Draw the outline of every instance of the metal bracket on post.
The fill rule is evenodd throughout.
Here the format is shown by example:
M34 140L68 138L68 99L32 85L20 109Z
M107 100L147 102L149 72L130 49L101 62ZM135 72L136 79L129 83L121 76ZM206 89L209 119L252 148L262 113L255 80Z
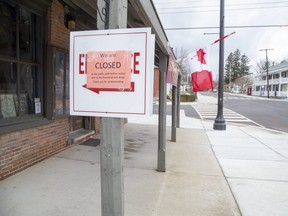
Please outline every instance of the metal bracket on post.
M103 2L98 2L97 0L96 7L98 15L98 19L99 17L100 19L104 24L105 29L108 29L109 27L109 16L110 4L110 0L103 0ZM105 6L102 4L105 3ZM99 8L99 4L101 5ZM101 7L101 12L100 10ZM99 29L99 26L98 27Z

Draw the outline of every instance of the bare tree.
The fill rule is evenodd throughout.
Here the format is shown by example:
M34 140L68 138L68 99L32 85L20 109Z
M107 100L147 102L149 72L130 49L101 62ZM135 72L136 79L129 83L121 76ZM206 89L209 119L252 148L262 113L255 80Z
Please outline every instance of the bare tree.
M190 80L189 71L189 67L186 60L185 62L185 60L189 52L182 47L180 50L176 48L177 49L173 50L175 55L177 59L177 62L179 66L182 76L182 80L185 82L189 83L191 82Z
M251 76L247 75L248 76L243 76L239 78L238 77L235 81L235 84L239 86L239 89L241 93L245 93L249 85L250 87L253 83L253 78Z
M255 69L257 74L261 74L266 71L267 67L266 64L267 64L266 60L260 60L257 64L256 69ZM276 64L278 64L274 61L268 61L268 68Z

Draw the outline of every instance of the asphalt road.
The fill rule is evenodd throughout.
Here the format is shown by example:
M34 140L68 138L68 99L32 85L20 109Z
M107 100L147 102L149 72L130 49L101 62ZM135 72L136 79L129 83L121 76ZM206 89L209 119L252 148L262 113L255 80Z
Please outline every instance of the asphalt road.
M288 133L288 99L275 99L271 98L269 99L250 96L246 96L235 94L224 94L224 107L238 113L263 126L267 128L283 131ZM181 105L180 109L185 111L185 116L196 118L201 118L199 116L192 106L188 105ZM217 98L218 94L216 93L200 93L202 94L206 94ZM167 105L167 115L171 115L171 105ZM155 114L158 113L158 105L154 105L153 113Z
M195 110L191 105L180 105L180 109L185 111L185 116L200 119L199 115L198 114ZM166 105L166 113L167 115L171 115L172 111L172 105ZM153 114L158 114L158 107L159 107L158 105L154 105L153 108Z
M270 98L272 99L261 98L250 96L250 97L234 94L224 94L224 107L232 110L244 116L265 127L282 131L288 132L288 99L276 99Z

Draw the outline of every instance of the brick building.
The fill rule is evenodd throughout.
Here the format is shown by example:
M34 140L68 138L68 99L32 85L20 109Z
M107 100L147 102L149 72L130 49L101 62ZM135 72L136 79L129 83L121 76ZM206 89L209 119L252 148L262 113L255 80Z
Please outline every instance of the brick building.
M92 0L75 1L65 0L0 0L0 124L0 180L5 178L30 166L54 154L67 148L77 142L99 132L99 118L69 116L69 35L72 30L97 30L97 11L98 1ZM164 61L162 68L165 68L169 51L167 38L157 15L152 1L142 0L128 1L128 10L127 27L152 27L152 32L156 35L155 56L155 65L159 66L159 61Z
M4 1L0 0L0 17L1 21L0 32L0 113L0 169L0 180L38 162L66 148L78 138L77 134L81 134L80 138L93 134L95 130L95 119L84 117L69 117L69 72L68 68L69 36L70 32L67 19L71 19L72 23L76 21L77 30L96 29L96 16L92 16L74 5L68 7L65 3L58 0L20 1ZM73 9L81 19L73 20Z

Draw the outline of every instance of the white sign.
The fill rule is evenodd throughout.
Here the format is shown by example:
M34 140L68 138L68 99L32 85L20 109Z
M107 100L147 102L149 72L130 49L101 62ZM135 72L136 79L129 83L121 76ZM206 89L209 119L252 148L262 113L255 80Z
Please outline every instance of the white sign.
M40 98L36 98L34 99L35 107L35 113L38 114L36 113L41 113L41 103Z
M70 32L70 115L90 116L117 117L121 118L148 116L152 115L153 107L153 92L155 36L151 34L151 28L137 28L133 29L128 29L101 30L93 31Z

